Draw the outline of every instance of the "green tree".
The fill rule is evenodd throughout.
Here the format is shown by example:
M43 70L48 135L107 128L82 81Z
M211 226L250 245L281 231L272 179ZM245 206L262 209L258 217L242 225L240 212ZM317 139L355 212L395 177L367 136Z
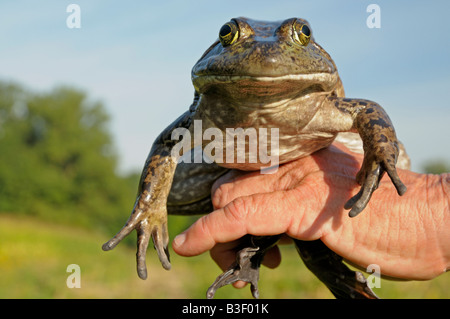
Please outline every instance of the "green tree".
M425 173L434 174L439 174L443 173L450 172L450 166L446 161L437 159L436 160L432 160L428 162L423 165L423 170Z
M49 92L41 93L30 92L16 84L0 82L0 211L34 215L55 221L62 221L101 228L115 229L122 224L133 205L137 182L136 175L128 177L117 176L117 156L108 127L109 118L101 103L89 100L84 92L68 87L60 87Z

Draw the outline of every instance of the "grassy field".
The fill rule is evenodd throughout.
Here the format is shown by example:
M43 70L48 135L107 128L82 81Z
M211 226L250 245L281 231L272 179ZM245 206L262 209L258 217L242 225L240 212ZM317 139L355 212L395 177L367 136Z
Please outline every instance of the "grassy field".
M0 214L0 298L204 298L206 290L219 273L219 269L210 258L208 254L190 258L182 258L171 251L172 270L166 272L160 265L155 252L150 248L147 259L149 278L145 281L138 279L135 270L135 246L121 245L111 252L102 252L101 245L108 239L108 235L93 232L83 229L46 223L34 218ZM334 298L331 294L305 267L292 246L286 246L282 248L283 263L274 270L263 267L261 271L260 288L261 298ZM445 274L432 281L424 282L393 282L382 280L380 288L374 290L381 298L450 298L450 274ZM218 291L216 298L252 298L248 287L239 290L232 287L224 287ZM69 275L66 267L71 264L78 264L81 270L81 288L67 288L66 281Z

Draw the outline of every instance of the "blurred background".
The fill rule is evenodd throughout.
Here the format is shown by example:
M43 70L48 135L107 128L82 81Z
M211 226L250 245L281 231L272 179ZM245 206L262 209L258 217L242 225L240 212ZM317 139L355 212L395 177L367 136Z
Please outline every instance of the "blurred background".
M53 0L43 1L20 0L0 2L0 298L204 298L206 290L220 272L208 254L184 259L172 252L172 271L163 270L153 249L148 250L149 279L139 280L135 271L135 234L110 253L103 252L100 247L126 222L134 202L140 171L153 141L162 130L189 107L194 97L189 71L201 55L217 37L220 27L231 18L241 16L264 20L282 20L295 16L305 18L310 22L315 39L330 53L337 65L348 97L373 99L386 109L411 157L413 171L437 173L450 171L449 127L450 49L448 15L450 5L448 1L317 1L170 1L121 1ZM261 298L332 298L331 294L303 265L294 248L282 247L283 263L276 270L262 269L260 284ZM373 289L381 298L449 298L450 275L445 274L433 280L425 282L400 282L382 281L381 288ZM169 217L171 239L191 224L197 217ZM368 28L366 7L372 3L378 4L381 10L381 28ZM81 271L81 288L68 288L66 284L69 264L79 264ZM72 14L65 11L72 2L80 6L81 28L69 28L65 20ZM249 289L238 290L226 286L217 293L218 298L251 298Z

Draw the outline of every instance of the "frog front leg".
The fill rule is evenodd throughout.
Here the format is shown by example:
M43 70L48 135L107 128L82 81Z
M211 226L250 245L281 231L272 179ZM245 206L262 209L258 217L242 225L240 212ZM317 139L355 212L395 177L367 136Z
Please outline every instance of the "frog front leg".
M189 128L191 123L192 113L188 111L180 117L161 133L155 141L148 156L142 172L138 190L138 194L131 215L121 230L111 239L102 246L103 251L107 251L112 249L123 239L135 229L138 235L137 244L137 270L138 276L142 279L147 279L147 272L145 260L146 253L150 238L151 237L161 263L164 268L169 270L171 266L168 249L169 237L167 225L167 200L171 187L173 178L177 164L178 157L172 154L172 148L179 141L171 139L172 133L176 128Z
M306 129L313 129L335 133L349 131L357 131L363 141L364 159L361 168L356 177L357 182L362 186L359 192L348 201L345 205L345 209L350 209L349 216L354 217L360 213L367 205L373 193L377 188L384 173L388 174L397 191L400 196L406 192L406 188L398 176L396 169L396 164L399 153L399 145L393 124L382 107L376 103L369 100L344 98L332 96L325 99L315 116Z

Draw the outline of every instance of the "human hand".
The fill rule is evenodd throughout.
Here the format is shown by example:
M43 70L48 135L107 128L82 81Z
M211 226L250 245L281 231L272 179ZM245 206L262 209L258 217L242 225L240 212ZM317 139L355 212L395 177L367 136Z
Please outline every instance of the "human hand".
M421 280L434 278L450 267L450 226L449 193L450 174L436 175L419 174L399 169L399 176L408 188L408 192L400 198L395 189L386 177L381 180L380 184L363 213L354 218L349 218L343 204L360 189L355 179L363 159L361 155L352 153L342 145L336 144L307 157L283 165L273 174L233 172L222 177L214 184L212 198L215 211L201 218L182 234L176 237L173 243L174 251L183 256L192 256L211 250L211 255L223 270L236 258L234 248L239 238L247 234L264 236L284 233L290 237L305 240L321 239L328 247L349 261L364 268L371 264L378 264L383 275L400 278ZM281 259L276 248L268 252L263 263L271 267L277 266Z

